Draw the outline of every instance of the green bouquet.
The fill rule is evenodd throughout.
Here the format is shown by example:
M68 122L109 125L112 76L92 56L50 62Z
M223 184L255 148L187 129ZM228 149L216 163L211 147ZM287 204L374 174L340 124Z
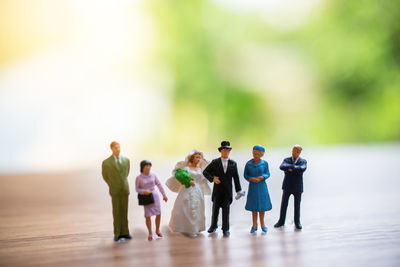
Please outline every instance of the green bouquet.
M187 188L188 188L192 185L190 185L190 181L193 181L193 178L192 178L187 170L177 169L176 173L175 171L175 176L178 181Z

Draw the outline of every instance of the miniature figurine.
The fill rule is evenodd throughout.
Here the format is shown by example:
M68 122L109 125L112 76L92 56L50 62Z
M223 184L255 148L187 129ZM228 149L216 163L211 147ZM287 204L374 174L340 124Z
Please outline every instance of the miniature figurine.
M257 145L253 147L253 158L246 163L244 173L244 177L249 183L249 187L245 209L252 212L252 220L253 224L250 233L254 234L257 230L257 218L259 214L259 217L261 228L264 234L267 233L267 227L265 226L264 219L265 211L268 211L272 209L272 206L267 186L266 181L270 176L269 167L266 161L261 159L265 153L265 149L262 145Z
M302 147L299 145L295 145L292 150L292 157L285 158L282 163L280 168L285 174L282 187L283 191L281 204L280 215L279 221L273 226L277 228L282 226L285 224L285 220L289 197L292 193L294 197L294 217L295 227L300 230L302 226L300 222L300 206L301 198L303 190L303 174L307 167L307 161L304 159L299 157L302 151Z
M114 230L114 241L118 242L121 239L132 239L131 235L129 234L128 223L128 207L129 187L127 178L130 170L130 163L129 159L120 155L120 144L114 140L110 145L113 154L102 162L102 174L103 178L109 187L109 194L111 195L112 203L113 220Z
M205 169L203 172L204 175L209 181L214 183L212 195L212 200L213 204L211 225L207 232L214 233L218 227L217 223L219 214L219 209L222 208L222 219L223 217L222 229L224 237L228 237L230 235L229 228L230 227L229 220L230 205L232 202L232 179L234 182L237 195L236 199L245 194L241 190L238 171L236 162L230 159L229 155L232 148L229 141L223 141L218 149L221 153L221 157L213 160Z
M172 172L173 176L167 180L166 185L172 191L178 193L173 209L171 213L171 218L169 224L170 229L174 232L178 232L187 234L191 236L195 236L205 230L205 216L204 195L211 195L211 190L208 184L208 180L204 177L202 172L208 163L204 158L203 153L195 148L186 157L184 161L178 162Z
M153 236L151 222L151 216L156 216L155 222L156 228L156 233L158 237L164 237L160 231L161 213L161 209L159 196L155 189L156 185L163 196L163 200L167 203L168 199L162 186L158 178L155 174L151 172L152 163L148 160L144 160L140 162L140 170L141 174L136 177L136 190L138 194L139 204L142 204L144 207L144 214L146 221L146 225L148 229L148 241L153 241ZM141 202L143 198L143 204Z

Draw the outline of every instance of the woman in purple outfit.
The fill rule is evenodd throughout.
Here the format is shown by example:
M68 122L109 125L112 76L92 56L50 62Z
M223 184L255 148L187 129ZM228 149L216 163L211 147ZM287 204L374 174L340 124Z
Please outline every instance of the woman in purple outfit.
M160 202L159 196L155 189L156 185L163 196L163 199L166 203L168 199L162 186L162 185L157 177L154 173L150 172L152 164L149 160L142 160L140 166L141 174L136 177L136 190L138 194L147 195L153 194L154 199L154 203L146 205L144 205L144 209L146 221L146 225L149 233L148 237L148 241L152 241L153 239L152 235L151 216L156 216L155 225L156 223L156 231L157 236L162 237L160 230L161 213Z

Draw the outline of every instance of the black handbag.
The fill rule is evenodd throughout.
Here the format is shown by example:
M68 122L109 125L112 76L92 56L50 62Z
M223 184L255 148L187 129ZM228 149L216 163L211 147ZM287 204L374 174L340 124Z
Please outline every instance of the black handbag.
M152 193L148 194L150 195L138 194L138 197L139 205L146 205L153 204L154 202L154 198Z

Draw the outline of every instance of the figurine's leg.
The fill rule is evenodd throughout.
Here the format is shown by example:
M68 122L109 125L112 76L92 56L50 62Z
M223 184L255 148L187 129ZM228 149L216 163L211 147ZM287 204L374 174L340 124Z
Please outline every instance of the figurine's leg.
M120 197L116 195L112 195L114 196L111 196L112 200L112 205L113 219L114 231L114 235L115 237L119 237L121 234L121 228L120 209Z
M222 215L223 219L222 230L225 231L229 231L229 226L230 228L229 221L230 205L228 204L229 205L224 205L222 208Z
M284 224L285 222L286 214L287 210L288 202L290 195L289 191L283 190L280 213L279 223Z
M260 222L261 227L264 228L265 226L264 218L265 212L259 212L259 216Z
M121 199L120 204L120 211L121 229L121 235L129 235L128 218L128 199L129 195L122 195L120 199Z
M152 236L152 230L151 221L151 217L146 217L146 225L148 230L149 236Z
M157 215L156 216L155 222L156 226L156 234L159 234L160 232L160 226L161 218L161 214Z
M252 227L256 229L257 229L258 225L257 227L257 220L258 216L257 212L252 212L252 221L253 225Z
M302 193L300 192L296 192L294 195L294 221L296 225L300 224L300 209L301 197Z
M214 203L213 202L212 218L211 223L211 227L213 228L217 228L218 224L218 220L219 212L220 207Z

